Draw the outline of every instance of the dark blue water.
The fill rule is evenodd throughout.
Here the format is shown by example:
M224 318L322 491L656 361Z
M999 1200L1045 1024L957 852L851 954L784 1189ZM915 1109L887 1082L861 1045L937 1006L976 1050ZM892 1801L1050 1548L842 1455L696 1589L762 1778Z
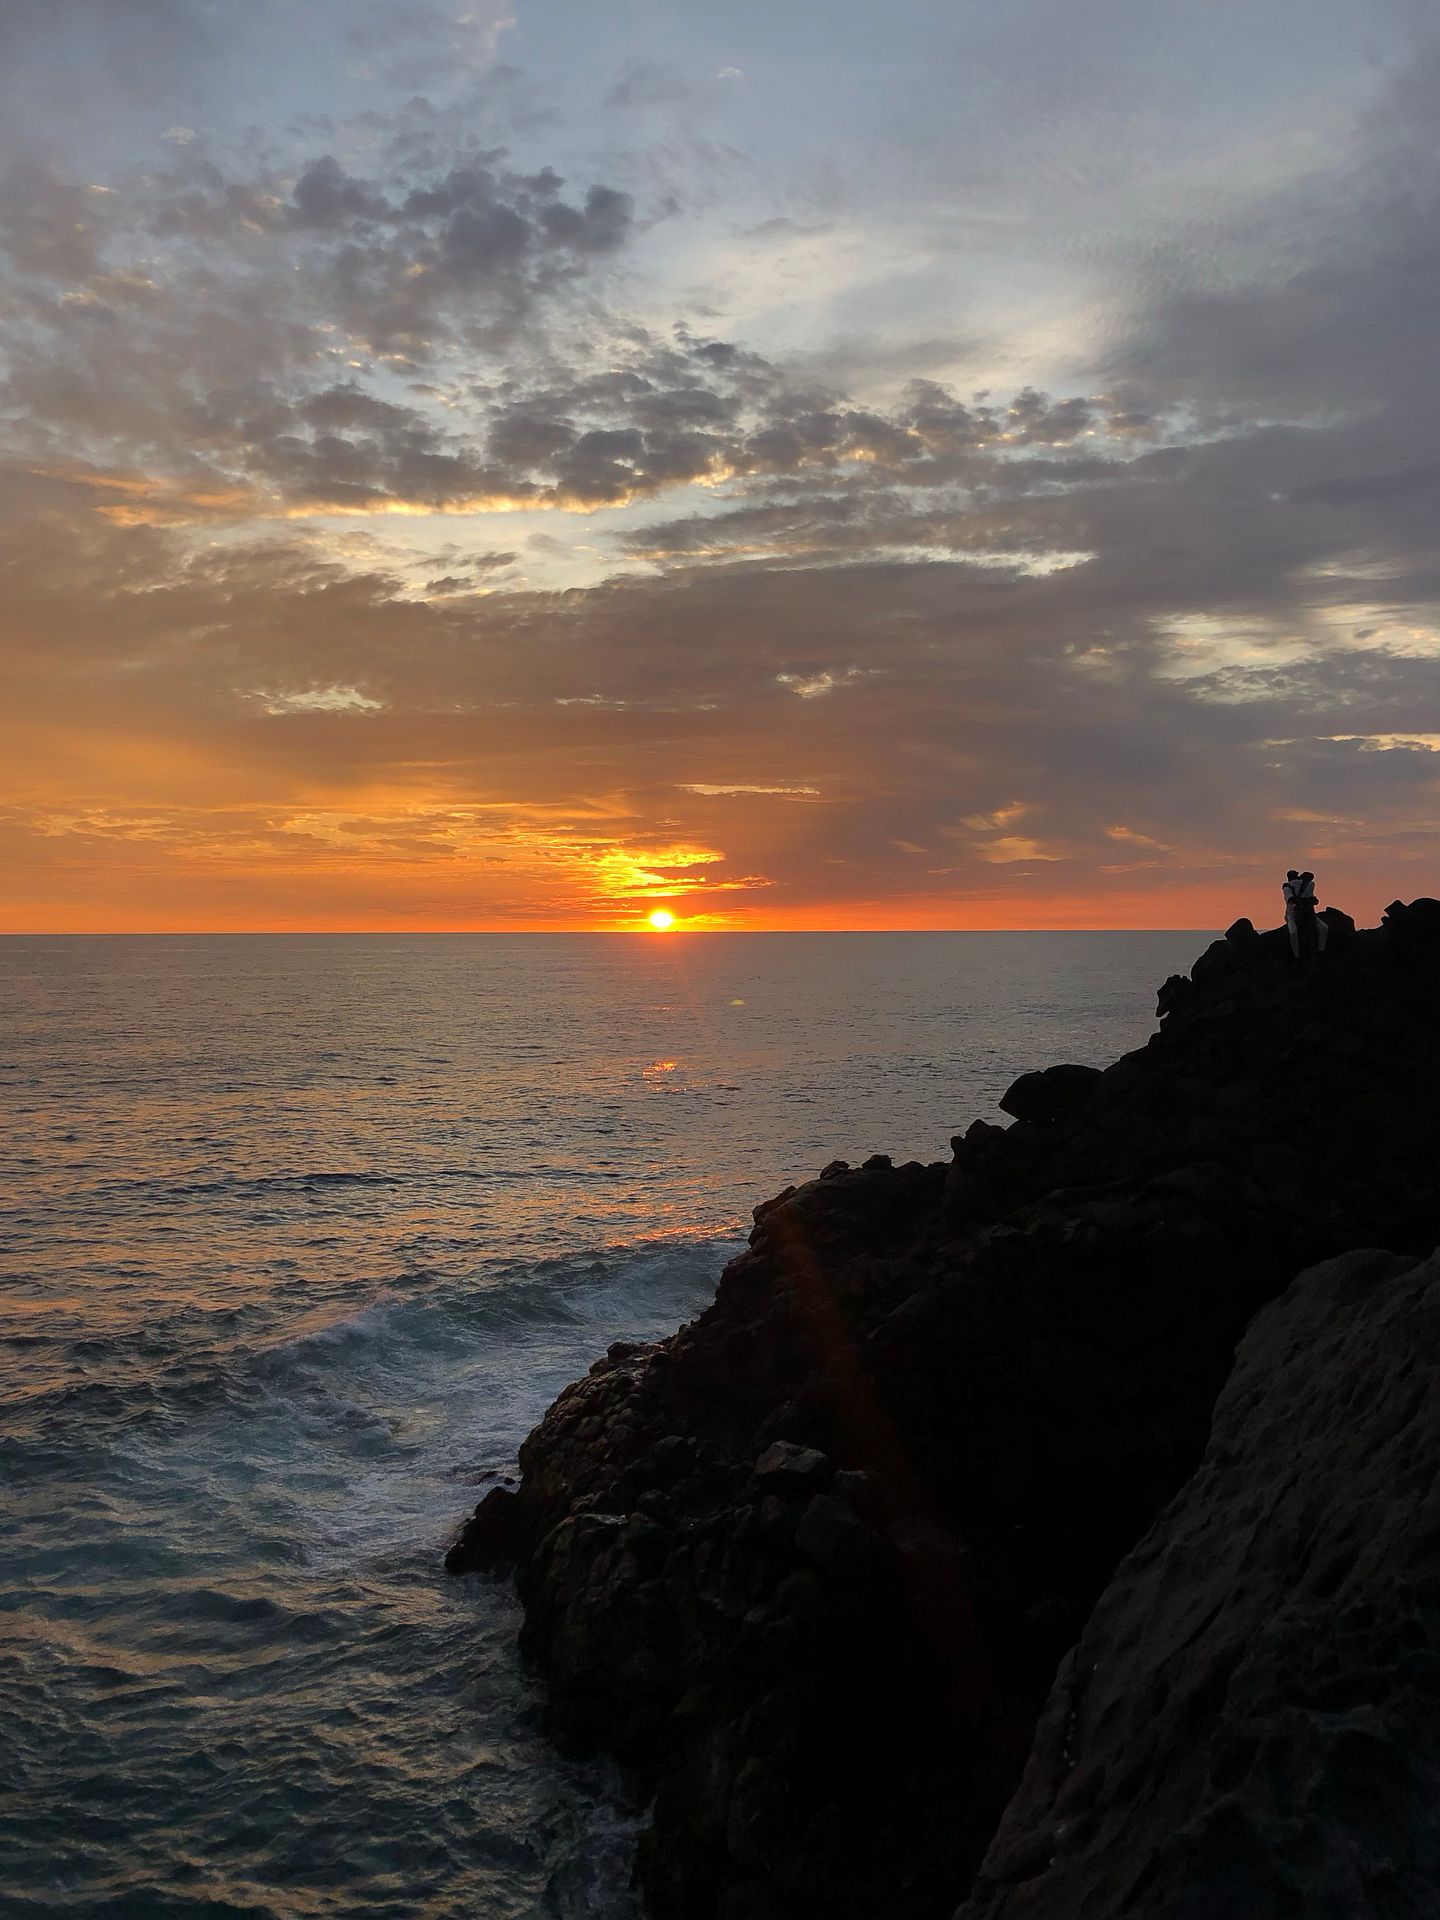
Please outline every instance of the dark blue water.
M353 1916L440 1920L627 1915L628 1834L600 1772L561 1764L536 1733L536 1699L513 1654L514 1604L506 1590L439 1571L446 1541L556 1392L615 1338L659 1335L702 1308L756 1201L836 1157L937 1158L1019 1071L1064 1057L1101 1064L1151 1032L1155 985L1198 953L1205 935L1163 934L68 938L0 940L0 1281L0 1911L7 1915Z

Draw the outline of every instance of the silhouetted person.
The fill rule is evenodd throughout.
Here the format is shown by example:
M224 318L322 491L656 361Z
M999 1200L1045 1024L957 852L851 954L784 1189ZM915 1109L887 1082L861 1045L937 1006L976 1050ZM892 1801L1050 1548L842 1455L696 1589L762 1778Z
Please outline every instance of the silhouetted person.
M1317 918L1314 876L1312 872L1299 872L1291 868L1281 890L1285 901L1285 921L1294 958L1305 968L1313 966L1317 953L1323 949L1328 932L1327 924Z

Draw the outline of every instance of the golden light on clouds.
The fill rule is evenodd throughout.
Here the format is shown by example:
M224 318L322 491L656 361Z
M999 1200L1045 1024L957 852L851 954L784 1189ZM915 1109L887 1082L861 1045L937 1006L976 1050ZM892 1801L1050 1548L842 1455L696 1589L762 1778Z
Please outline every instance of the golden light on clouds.
M1179 209L1217 190L1210 157L1234 144L1221 71L1177 98L1114 178L1088 188L1098 120L1075 117L1070 75L987 156L989 116L940 97L973 63L897 52L891 16L847 10L857 85L837 123L831 64L792 70L766 112L762 58L745 62L755 118L681 139L717 69L705 22L673 7L673 72L593 10L527 36L526 87L474 93L472 14L413 0L312 0L306 8L83 4L19 7L0 77L0 299L7 311L0 515L0 929L374 928L666 929L1213 925L1273 911L1273 870L1323 861L1326 894L1366 913L1396 893L1433 891L1440 813L1440 605L1434 585L1435 343L1414 321L1414 261L1429 259L1436 165L1429 99L1372 55L1374 7L1301 78L1266 0L1215 41L1276 129L1324 99L1332 158L1279 135L1248 183L1240 156L1202 261L1184 223L1158 227L1147 141ZM191 24L183 102L117 88L109 33L120 12ZM1023 36L1001 45L982 0L948 13L978 21L997 90L1048 91ZM832 207L795 171L796 114L858 167ZM957 219L934 220L913 184L949 147L975 192ZM866 119L877 52L905 67L910 132ZM292 61L295 14L335 56ZM1122 269L1128 218L1148 267ZM382 55L355 26L384 17Z

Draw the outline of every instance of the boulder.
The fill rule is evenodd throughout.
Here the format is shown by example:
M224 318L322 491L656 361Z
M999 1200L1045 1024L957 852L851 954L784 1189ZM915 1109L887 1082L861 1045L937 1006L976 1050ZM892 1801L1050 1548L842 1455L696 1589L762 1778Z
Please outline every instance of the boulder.
M1409 903L1393 902L1384 912L1382 931L1395 941L1410 947L1435 950L1440 947L1440 900L1428 897L1421 897Z
M1063 1064L1024 1074L1012 1083L999 1102L1001 1109L1021 1121L1038 1126L1047 1127L1080 1111L1092 1095L1101 1077L1100 1069L1076 1064Z
M754 1478L758 1487L767 1492L808 1493L827 1483L833 1472L832 1464L824 1453L816 1449L800 1447L786 1441L775 1441L763 1452L755 1463Z
M509 1573L520 1556L526 1536L525 1512L515 1492L497 1485L485 1496L445 1556L444 1567L452 1574L479 1572L493 1575Z
M1250 1328L1218 1405L1202 1466L1117 1570L1076 1646L1062 1662L1023 1778L958 1920L1070 1920L1090 1912L1114 1920L1171 1920L1171 1916L1417 1915L1440 1908L1440 1261L1358 1251L1304 1274Z
M839 1493L818 1493L807 1504L796 1534L796 1546L807 1559L825 1572L842 1575L861 1569L869 1559L876 1544L874 1537L848 1501Z
M1185 1006L1194 996L1197 990L1195 984L1188 976L1178 974L1167 977L1157 992L1156 1018L1162 1021Z

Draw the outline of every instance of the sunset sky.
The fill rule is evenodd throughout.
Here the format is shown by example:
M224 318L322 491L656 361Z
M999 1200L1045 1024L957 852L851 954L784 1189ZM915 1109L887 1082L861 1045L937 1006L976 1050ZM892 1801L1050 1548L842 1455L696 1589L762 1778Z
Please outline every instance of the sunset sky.
M1440 891L1440 25L1427 0L734 0L245 0L6 0L0 11L0 660L0 931L641 927L660 905L687 927L1212 926L1246 913L1274 925L1286 866L1313 866L1321 895L1370 920L1392 896Z

